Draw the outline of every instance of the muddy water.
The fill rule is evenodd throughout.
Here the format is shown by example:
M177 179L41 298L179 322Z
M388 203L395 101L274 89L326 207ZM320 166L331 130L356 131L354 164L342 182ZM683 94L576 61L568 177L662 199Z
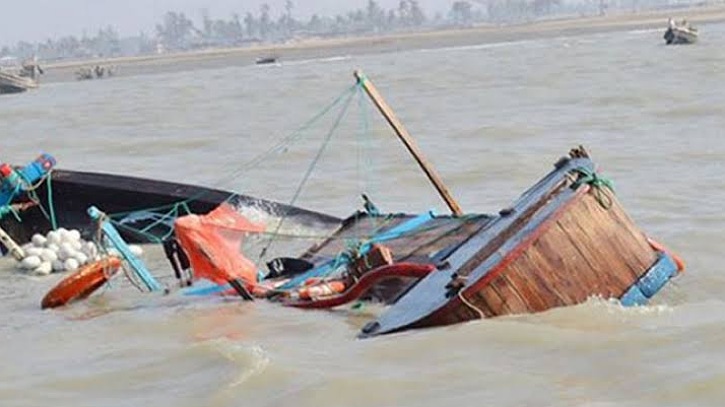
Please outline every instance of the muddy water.
M100 81L48 83L36 92L1 98L2 160L18 163L29 161L40 151L52 152L64 168L122 173L217 186L297 204L343 216L360 207L359 192L367 192L380 207L388 211L446 209L375 113L354 95L347 113L333 132L336 110L299 132L299 140L261 162L248 164L282 137L288 136L352 84L352 70L362 67L378 85L467 211L496 212L551 168L552 163L574 145L586 144L606 176L613 179L620 199L639 226L684 256L689 270L647 307L629 310L603 300L535 315L510 317L362 341L354 339L360 327L381 309L302 312L259 302L142 294L120 281L87 302L57 311L39 311L39 300L60 276L40 278L18 274L9 258L0 260L0 304L4 321L0 326L0 398L2 406L165 406L343 406L535 405L540 406L718 406L725 397L725 369L719 361L725 354L725 312L722 249L725 238L725 180L724 97L725 25L703 26L699 45L663 47L660 31L637 31L459 47L297 61L269 66L247 65L120 77ZM152 271L170 284L169 269L158 249L148 248L144 256ZM296 192L329 133L329 142L298 197Z

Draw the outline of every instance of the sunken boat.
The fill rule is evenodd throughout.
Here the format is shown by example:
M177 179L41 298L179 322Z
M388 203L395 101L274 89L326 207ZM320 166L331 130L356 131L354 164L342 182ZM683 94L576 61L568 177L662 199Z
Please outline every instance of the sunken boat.
M55 168L55 159L46 153L23 167L13 167L6 164L0 166L0 227L4 229L12 239L21 244L29 241L33 234L39 233L44 234L59 227L79 230L86 239L94 234L97 228L87 214L87 209L94 205L105 211L126 241L134 243L161 243L171 235L175 218L182 215L207 213L223 202L228 202L240 208L248 207L255 208L272 216L283 216L305 225L334 225L340 221L336 217L284 204L223 190L194 185L115 174L69 170Z
M645 304L685 267L681 259L641 231L627 214L614 193L612 184L600 174L585 148L577 147L554 163L554 168L510 205L494 214L464 212L370 80L358 72L356 85L363 89L419 164L451 211L451 215L383 213L364 195L364 209L338 224L337 229L296 257L279 257L267 262L266 274L239 252L242 236L266 230L263 225L255 225L224 204L206 214L179 218L174 225L178 251L167 255L179 279L191 281L202 277L216 286L184 288L185 293L203 295L229 291L247 300L263 298L301 309L329 309L360 300L377 300L387 305L378 317L363 326L359 337L369 337L409 330L455 324L471 320L545 311L553 308L579 304L593 297L618 300L625 306ZM148 282L148 273L141 267L135 267L140 280ZM152 282L146 286L152 291L161 291L161 286ZM126 251L121 242L116 244L122 254Z
M596 172L594 164L584 149L578 148L555 164L555 169L521 196L514 204L488 219L482 227L462 244L450 248L443 256L431 257L435 270L422 279L401 297L381 317L363 327L362 336L371 336L418 328L453 324L474 319L544 311L551 308L579 304L591 297L619 299L623 305L644 304L683 268L681 261L639 230L624 210L610 187Z
M448 325L476 319L545 311L552 308L579 304L593 297L618 300L625 306L646 304L668 281L685 268L682 261L640 230L622 208L609 183L598 175L593 162L581 146L556 162L553 170L523 194L510 206L495 214L437 215L433 213L414 215L359 212L344 221L336 233L321 244L311 248L298 259L307 264L306 271L276 289L275 294L287 305L308 309L332 308L361 298L381 301L389 306L378 318L365 325L360 336L367 337L414 329ZM329 295L303 299L284 290L310 290L309 279L326 279L328 270L345 265L341 277L327 279L323 284L329 286L331 281L343 281L340 289L320 291ZM361 243L350 251L350 241L356 239Z
M376 210L358 213L345 221L335 235L310 249L299 258L304 265L295 264L290 268L306 270L271 291L271 298L280 299L284 304L301 308L332 308L362 297L380 300L390 305L380 316L363 327L360 336L366 337L514 314L541 312L552 308L579 304L593 297L618 300L625 306L646 304L668 281L685 269L682 260L640 230L626 213L614 193L612 184L598 173L595 165L584 147L575 148L555 163L552 171L526 191L510 206L494 214L464 213L419 151L407 132L367 78L358 74L358 80L432 181L451 210L452 215L443 216L431 214L413 215L379 214ZM315 295L304 294L316 286L320 286ZM350 240L355 238L360 243L351 247Z

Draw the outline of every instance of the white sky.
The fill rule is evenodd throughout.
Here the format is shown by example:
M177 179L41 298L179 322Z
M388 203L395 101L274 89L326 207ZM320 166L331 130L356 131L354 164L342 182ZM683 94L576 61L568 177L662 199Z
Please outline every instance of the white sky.
M284 8L285 0L0 0L0 10L2 10L2 23L0 23L0 46L12 45L21 40L36 42L68 35L81 36L85 30L88 34L93 34L100 28L109 25L116 27L122 36L135 35L142 31L153 35L155 24L161 21L163 14L167 11L182 11L195 21L200 21L201 9L207 9L212 18L225 18L236 12L243 16L246 11L257 13L261 4L266 2L271 6L273 15L278 15ZM299 18L306 18L313 14L331 15L365 7L367 0L292 0L295 7L292 13ZM436 11L445 12L455 0L418 0L420 4L431 17ZM385 9L397 6L399 0L376 0Z

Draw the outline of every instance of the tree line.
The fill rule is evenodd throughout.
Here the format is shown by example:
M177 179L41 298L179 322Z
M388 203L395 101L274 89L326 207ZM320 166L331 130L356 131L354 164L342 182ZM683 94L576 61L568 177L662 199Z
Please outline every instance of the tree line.
M603 14L607 9L632 7L645 8L666 5L675 0L580 0L564 3L560 0L500 0L454 1L447 12L430 15L423 10L417 0L400 0L396 7L385 9L374 0L368 0L366 6L333 16L314 14L305 20L295 18L295 5L291 0L287 0L281 10L273 10L268 4L264 4L255 12L246 12L243 16L235 13L227 18L213 19L206 10L202 12L200 21L195 22L183 12L168 11L156 26L153 35L141 34L129 37L121 37L116 29L110 26L99 30L94 35L68 36L39 43L20 42L15 45L0 48L0 57L15 57L19 59L34 57L47 61L69 59L129 56L168 52L176 52L218 47L233 47L264 43L280 43L297 39L379 34L405 31L426 30L450 27L466 27L483 21L492 23L530 21L544 16L560 14L576 14L580 15Z

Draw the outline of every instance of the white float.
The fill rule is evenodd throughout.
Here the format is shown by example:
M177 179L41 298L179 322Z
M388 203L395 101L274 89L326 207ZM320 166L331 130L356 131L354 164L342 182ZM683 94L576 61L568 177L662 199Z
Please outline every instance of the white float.
M79 230L68 230L60 227L58 230L48 232L45 236L38 234L33 235L30 243L23 246L25 257L18 261L18 267L29 274L38 275L46 275L53 272L74 271L83 265L99 260L101 252L105 254L107 250L100 250L94 242L82 240ZM130 251L139 257L143 252L142 248L137 245L129 245ZM109 253L115 252L112 248Z

